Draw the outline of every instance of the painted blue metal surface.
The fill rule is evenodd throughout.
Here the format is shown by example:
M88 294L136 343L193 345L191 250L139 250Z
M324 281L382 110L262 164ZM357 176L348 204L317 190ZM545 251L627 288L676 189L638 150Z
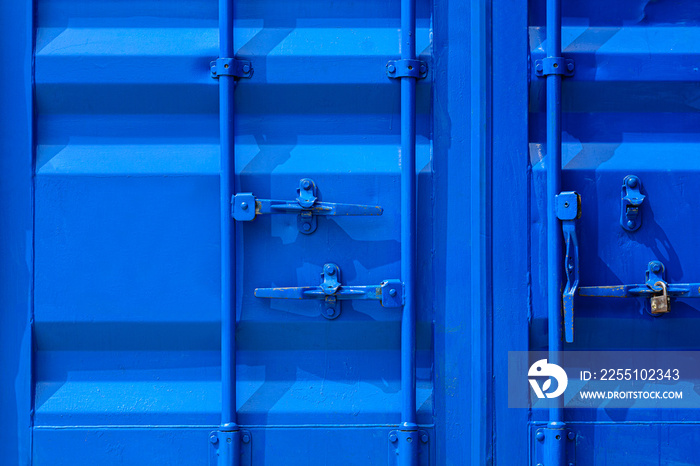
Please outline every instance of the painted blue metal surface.
M686 410L552 410L507 409L507 354L515 350L698 349L696 317L700 262L693 233L697 228L698 55L696 40L700 9L694 2L455 1L322 2L301 0L115 1L39 0L0 3L2 74L0 202L0 299L2 464L284 464L450 464L695 464L700 413ZM650 317L650 296L660 294L659 280L666 284L671 312ZM578 218L553 203L577 193ZM328 303L342 301L342 311L327 316ZM335 282L325 275L328 264L336 268ZM563 268L576 255L574 271Z

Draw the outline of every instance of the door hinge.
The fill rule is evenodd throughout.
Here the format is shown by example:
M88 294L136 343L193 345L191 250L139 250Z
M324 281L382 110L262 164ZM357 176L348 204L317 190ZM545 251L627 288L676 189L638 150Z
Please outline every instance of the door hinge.
M256 198L252 193L240 193L232 196L232 217L238 221L251 221L259 214L298 213L297 226L300 233L308 235L317 230L317 216L381 216L384 210L379 206L347 204L320 202L318 198L317 187L314 181L308 178L302 178L297 189L297 198L292 201L261 199Z
M316 286L292 287L256 288L254 294L257 298L288 299L314 299L321 300L321 315L328 319L336 319L341 313L340 301L347 300L380 300L383 307L394 308L403 306L403 283L399 280L384 280L379 285L365 286L347 286L341 284L340 269L336 264L326 263L321 274L322 283Z
M430 466L430 447L429 445L430 437L428 432L424 430L414 430L410 431L397 429L389 432L388 443L388 465L395 466L406 463L401 461L401 455L405 454L418 460L418 466Z
M251 78L253 74L253 69L250 61L231 58L218 58L217 60L210 62L210 70L212 78L217 79L221 76L232 76L238 78Z
M210 450L209 461L209 466L217 466L234 464L233 458L236 454L241 460L237 463L241 466L252 466L252 436L249 430L237 430L235 431L216 431L210 432L209 437Z
M534 440L535 444L535 451L534 464L537 466L547 466L564 464L570 466L575 466L576 462L576 449L577 437L576 433L572 430L564 428L548 427L537 429Z

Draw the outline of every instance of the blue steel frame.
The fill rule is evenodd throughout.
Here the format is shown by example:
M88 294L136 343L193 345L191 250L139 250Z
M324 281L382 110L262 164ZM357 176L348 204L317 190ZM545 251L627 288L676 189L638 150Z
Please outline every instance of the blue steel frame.
M492 177L493 223L493 264L497 264L493 271L493 399L498 403L508 399L508 351L528 351L528 329L533 316L531 290L532 277L529 266L530 250L530 221L531 171L528 146L529 138L527 121L529 114L529 82L527 78L529 69L528 24L528 2L513 2L506 0L493 0L493 55L492 67L493 103L492 112L493 135L493 173L498 175ZM493 465L530 465L528 430L531 415L527 409L493 409ZM521 390L529 390L524 383Z
M33 210L34 123L33 64L34 38L34 6L32 1L0 2L0 54L3 66L0 75L0 168L0 213L0 230L2 234L0 245L0 339L2 345L0 356L0 425L3 429L0 444L0 458L3 464L31 464L33 391L32 372L33 356L32 347L33 287L34 267L33 244L34 239Z

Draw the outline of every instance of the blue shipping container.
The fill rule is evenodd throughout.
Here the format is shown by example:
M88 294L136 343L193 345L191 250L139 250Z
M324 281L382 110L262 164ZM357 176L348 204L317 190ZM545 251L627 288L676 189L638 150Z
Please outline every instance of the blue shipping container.
M566 396L539 410L524 371L515 392L529 396L526 407L513 407L513 351L532 351L562 365L559 351L700 351L696 324L700 293L700 251L696 246L695 194L700 194L695 154L700 136L700 3L689 0L560 1L450 0L36 0L0 2L0 148L0 464L15 465L468 465L700 465L700 404L660 409L598 403L574 410Z

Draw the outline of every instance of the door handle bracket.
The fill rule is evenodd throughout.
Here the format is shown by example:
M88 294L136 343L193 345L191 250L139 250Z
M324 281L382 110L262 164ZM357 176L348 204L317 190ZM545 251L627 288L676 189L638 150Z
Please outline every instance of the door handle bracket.
M379 300L384 308L397 308L403 306L404 298L403 283L396 279L382 281L379 285L365 286L347 286L341 284L341 270L336 264L326 263L321 274L322 284L315 286L293 287L256 288L254 293L257 298L286 299L316 299L321 300L321 314L328 319L335 319L341 314L340 301L357 299L364 300Z
M317 186L311 178L302 178L297 191L297 198L291 201L262 199L258 199L251 193L240 193L233 196L231 201L232 205L232 217L238 221L252 221L258 214L270 214L297 213L297 226L300 233L308 235L317 230L317 216L380 216L383 212L382 207L378 206L322 202L318 200Z
M670 312L670 298L700 298L700 283L681 283L671 284L665 281L665 265L659 261L650 261L645 276L645 283L641 284L620 285L614 286L601 286L579 287L579 296L618 298L641 297L650 298L652 307L649 313L656 316ZM666 306L660 305L664 303L657 299L666 296Z

